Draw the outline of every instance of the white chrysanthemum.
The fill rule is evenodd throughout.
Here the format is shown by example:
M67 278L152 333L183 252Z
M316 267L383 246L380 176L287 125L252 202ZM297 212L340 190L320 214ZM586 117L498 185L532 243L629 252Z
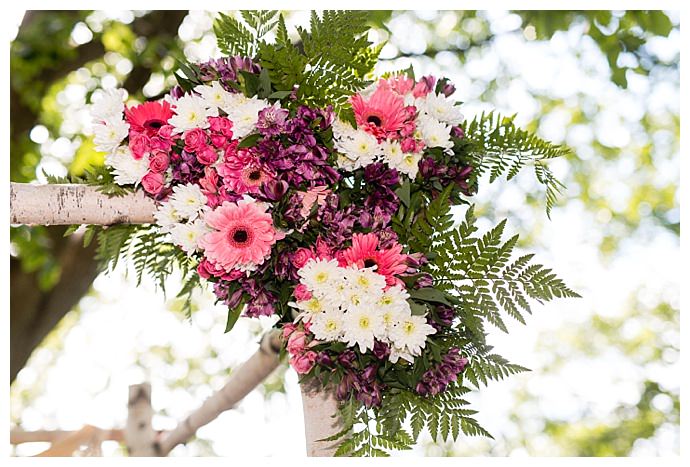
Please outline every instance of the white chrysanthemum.
M266 100L254 98L250 98L243 102L239 102L231 107L224 109L228 115L228 117L233 123L232 131L235 138L243 138L251 133L255 130L259 112L270 105Z
M171 227L170 232L173 242L174 243L182 248L182 250L190 254L198 250L199 248L199 241L204 235L210 231L206 223L199 219L191 223L183 224L177 224Z
M356 287L350 287L345 290L344 295L343 307L348 311L355 311L363 308L366 309L373 309L375 303L379 298L381 294L381 291L365 291Z
M173 188L173 194L168 202L181 218L186 219L193 219L203 210L206 205L207 199L198 185L192 183L184 185L178 185Z
M382 291L386 286L386 277L373 271L373 268L366 268L362 269L352 268L347 268L347 279L352 288L358 289L367 294L376 294L377 296L381 295Z
M121 115L115 117L111 117L104 119L104 123L94 125L94 139L95 149L98 151L108 153L115 151L122 141L128 136L129 130L129 126L123 119Z
M316 295L323 295L327 287L331 287L334 282L343 276L342 270L338 266L337 260L311 259L298 272L302 283L305 284L309 291Z
M388 358L391 363L395 363L401 358L409 362L410 363L414 363L414 356L405 348L401 348L394 346L390 346L390 353Z
M208 117L217 116L219 111L214 107L209 108L206 101L203 97L192 94L183 96L174 102L175 110L175 115L168 120L168 123L174 127L174 132L177 133L196 128L200 128L204 129L209 127Z
M213 81L211 85L200 85L195 87L194 90L201 95L201 96L205 101L208 108L219 108L223 109L226 108L232 99L232 94L224 89L221 85L219 81Z
M121 120L124 110L124 100L126 96L126 93L124 89L109 89L94 93L93 97L95 99L90 107L90 112L94 120L95 121L100 122L115 117L119 117Z
M405 319L411 315L411 310L407 299L409 295L405 289L399 286L393 286L383 292L375 305L381 314L387 333L386 337L389 338L389 333L397 323Z
M122 185L138 184L148 171L148 162L147 158L135 159L127 146L120 146L111 153L106 156L105 160L105 164L113 169L114 178L115 184Z
M336 309L333 309L318 313L311 315L311 321L310 332L312 332L317 340L329 342L340 340L343 334L343 313Z
M417 175L419 168L418 164L421 159L422 155L421 153L402 153L402 152L388 159L388 165L402 173L406 174L412 181Z
M355 345L359 345L359 350L363 353L373 348L375 338L381 336L385 335L385 327L381 315L370 307L361 307L345 313L343 327L344 332L343 336L343 340L347 345L351 347Z
M154 218L156 219L156 224L160 226L162 232L170 232L172 227L184 221L182 217L170 202L166 202L161 205L154 214Z
M355 168L364 167L374 162L377 156L381 154L381 148L374 136L362 130L355 130L352 134L335 141L334 146L336 150L344 155L352 161Z
M403 153L401 146L397 141L392 141L386 140L381 143L381 150L385 160L390 160L395 158L399 158Z
M428 147L441 147L447 149L453 148L453 144L450 138L450 127L443 123L425 114L423 114L418 117L418 123L417 127L421 138Z
M429 93L426 97L417 99L415 105L420 111L427 114L437 120L452 125L459 125L464 121L464 117L455 102L442 95L438 95L434 93Z
M424 316L416 315L409 315L395 324L392 329L389 330L388 335L395 348L404 349L410 354L414 356L420 355L421 351L425 346L427 335L437 332L432 326L428 324Z
M335 276L326 286L322 287L319 295L324 303L326 308L331 309L346 308L348 298L347 293L350 288L350 284L346 279L342 268L340 268L340 274Z
M288 304L293 307L301 311L297 316L296 321L303 320L306 322L310 322L313 316L322 312L325 311L324 303L315 296L308 300L295 302L289 302Z

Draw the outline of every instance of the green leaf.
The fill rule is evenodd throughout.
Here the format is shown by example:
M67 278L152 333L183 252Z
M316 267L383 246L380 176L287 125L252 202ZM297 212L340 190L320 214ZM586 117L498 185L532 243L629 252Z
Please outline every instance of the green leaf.
M227 320L225 330L224 332L226 333L232 330L238 319L244 307L244 298L238 305L233 308L229 308Z
M452 305L447 299L444 293L441 291L431 287L426 287L428 288L423 288L409 291L410 297L419 300L430 302L434 302L443 304L448 305Z
M247 136L243 140L238 143L237 148L243 148L255 146L258 141L261 137L261 135L257 133L256 134L252 134Z
M395 192L405 206L405 207L409 208L410 204L410 195L411 185L409 180L405 180L405 181Z

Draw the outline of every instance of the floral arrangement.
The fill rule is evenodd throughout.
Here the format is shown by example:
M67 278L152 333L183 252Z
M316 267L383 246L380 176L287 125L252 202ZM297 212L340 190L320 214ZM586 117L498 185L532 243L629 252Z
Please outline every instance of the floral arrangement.
M211 284L218 300L228 306L228 332L239 317L275 316L285 341L290 364L305 381L311 380L336 393L345 427L331 438L341 442L338 455L385 454L386 450L409 448L424 427L439 437L486 434L463 398L470 388L526 369L492 353L485 340L485 321L506 331L503 314L524 322L522 313L531 311L529 301L578 296L529 255L510 260L518 237L502 242L505 221L482 236L476 236L474 209L468 206L463 224L455 228L450 208L468 203L478 192L480 177L487 174L491 183L506 173L508 180L529 164L547 189L547 208L551 207L560 186L543 162L568 152L514 126L512 120L490 113L466 122L449 80L427 76L417 79L410 69L370 80L379 48L366 41L365 12L324 12L323 17L313 14L310 32L299 29L302 50L291 43L282 17L275 12L243 12L244 23L223 14L215 25L221 50L230 56L199 64L180 64L179 84L160 100L126 105L124 90L106 90L92 105L96 149L107 154L104 168L92 179L111 195L140 189L157 202L156 224L144 226L115 226L99 232L99 255L112 266L121 254L133 255L138 274L152 273L162 285L172 263L180 266L186 279L180 295L191 307L191 293L203 280ZM275 44L261 39L277 26Z

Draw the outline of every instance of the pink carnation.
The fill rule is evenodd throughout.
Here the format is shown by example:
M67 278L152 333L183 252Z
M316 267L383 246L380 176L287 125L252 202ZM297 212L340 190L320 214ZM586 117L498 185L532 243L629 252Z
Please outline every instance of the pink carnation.
M242 271L234 269L228 272L214 263L204 258L198 265L197 270L200 276L205 279L208 279L212 277L216 277L228 281L234 281L245 275Z
M150 145L149 138L145 134L141 133L136 133L130 132L129 143L129 147L132 154L135 159L138 160L140 159L150 151Z
M271 214L266 212L266 208L255 202L244 202L234 203L226 201L213 211L205 215L205 221L214 231L206 234L201 238L200 245L204 248L206 257L210 260L226 270L230 270L242 267L249 267L263 263L265 259L270 253L272 245L278 240L284 237L274 228Z
M207 146L207 138L206 134L203 129L198 128L194 128L185 132L184 135L185 151L190 152L196 152L203 148Z

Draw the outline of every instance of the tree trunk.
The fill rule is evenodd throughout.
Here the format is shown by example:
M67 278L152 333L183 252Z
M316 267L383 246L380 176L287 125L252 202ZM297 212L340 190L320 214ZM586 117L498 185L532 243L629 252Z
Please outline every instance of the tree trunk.
M307 456L312 457L332 457L337 449L338 441L319 441L337 433L342 430L342 421L338 414L338 404L333 390L329 387L324 389L320 384L300 384L302 396Z

